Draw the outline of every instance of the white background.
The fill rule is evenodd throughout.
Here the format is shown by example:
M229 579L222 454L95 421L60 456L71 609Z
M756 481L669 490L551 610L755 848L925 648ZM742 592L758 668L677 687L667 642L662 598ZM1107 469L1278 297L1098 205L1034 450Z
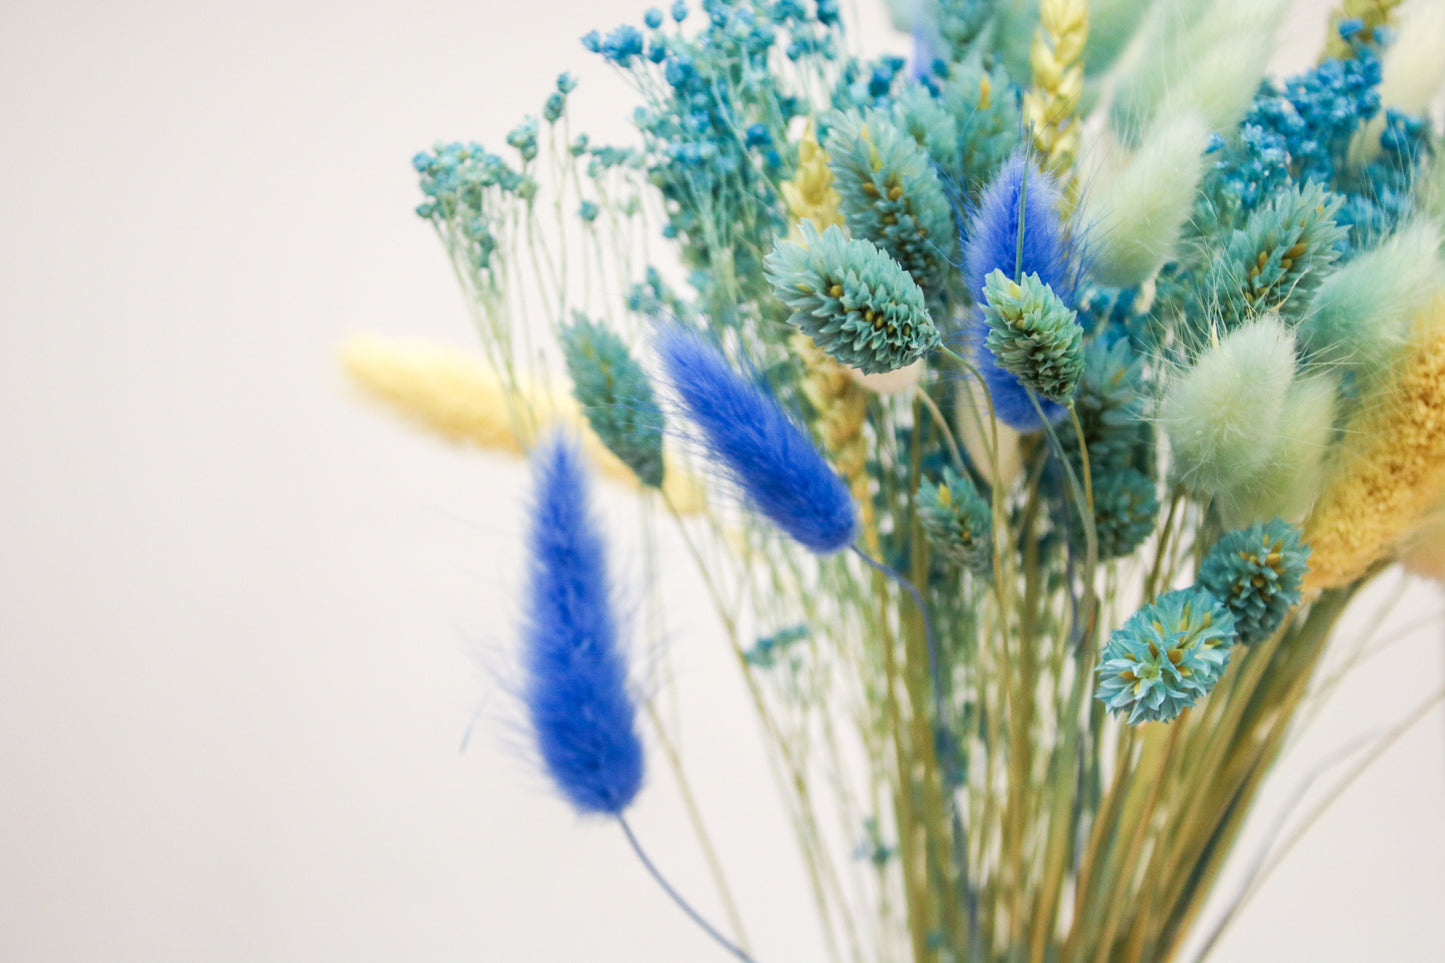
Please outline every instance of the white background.
M409 156L439 137L497 145L520 114L537 111L559 69L582 75L575 113L603 141L625 136L622 88L574 39L587 29L639 20L644 0L169 3L10 2L0 7L0 848L0 961L662 961L723 959L649 885L612 828L581 823L549 795L507 743L508 709L477 662L500 659L510 639L524 468L506 459L443 447L356 401L340 377L333 352L356 329L471 344L461 299L431 232L410 213L417 197ZM1216 958L1227 961L1434 960L1445 945L1437 919L1445 892L1445 735L1436 712L1341 799L1242 917ZM821 959L810 907L739 686L677 545L667 543L670 643L692 773L747 916L760 963ZM1443 681L1438 624L1358 672L1288 771L1298 774L1361 731L1397 718ZM710 915L718 911L667 778L655 778L635 817L656 856ZM627 495L609 491L603 504L621 544L633 539ZM1298 64L1318 48L1321 3L1294 30ZM1441 594L1421 586L1410 595L1412 618L1441 610ZM465 754L457 746L478 708L483 718Z

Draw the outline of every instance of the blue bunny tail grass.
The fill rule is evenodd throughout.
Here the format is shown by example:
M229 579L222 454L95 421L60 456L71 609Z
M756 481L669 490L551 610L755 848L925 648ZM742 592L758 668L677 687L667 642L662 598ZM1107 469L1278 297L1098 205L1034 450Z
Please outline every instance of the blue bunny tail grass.
M1059 214L1060 187L1053 177L1037 168L1024 152L1010 156L986 188L970 218L965 246L965 279L970 297L979 302L988 273L998 269L1011 279L1034 273L1070 306L1074 307L1079 265L1074 243Z
M751 507L807 548L819 554L830 554L849 547L858 533L858 509L846 484L821 454L806 432L791 420L772 395L734 370L719 349L695 332L678 325L662 325L657 332L656 347L664 375L671 384L675 398L697 431L694 439L704 453L738 487Z
M1012 280L1034 273L1070 308L1074 307L1082 268L1079 243L1059 216L1060 189L1053 177L1037 168L1025 152L1018 152L1007 160L984 191L969 220L964 246L964 276L971 299L982 304L987 276L996 269ZM1000 367L985 343L989 327L981 309L974 310L965 339L991 396L997 418L1021 433L1039 430L1044 424L1018 377ZM1049 423L1057 423L1067 409L1041 397L1040 404Z
M540 757L560 793L581 813L617 815L627 808L641 787L644 773L644 754L636 723L636 703L628 687L628 666L620 645L607 568L605 543L590 510L586 458L571 438L559 434L541 443L532 455L534 491L527 537L528 564L522 633L523 698Z

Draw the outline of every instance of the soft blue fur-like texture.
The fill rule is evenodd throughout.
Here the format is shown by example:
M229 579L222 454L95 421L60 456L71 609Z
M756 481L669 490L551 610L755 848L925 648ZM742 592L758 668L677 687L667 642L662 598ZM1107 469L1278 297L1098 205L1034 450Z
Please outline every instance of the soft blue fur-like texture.
M628 668L619 640L606 564L604 539L590 511L585 457L572 439L560 434L539 445L532 457L534 489L527 539L528 565L522 632L523 698L542 761L561 794L581 813L616 815L626 809L642 786L645 754L636 727L636 703L628 688Z
M692 331L679 326L661 328L657 338L657 349L664 373L689 419L698 430L697 442L736 484L753 508L807 548L822 555L846 549L856 537L859 511L846 485L814 445L807 433L793 422L770 394L735 371L717 348Z
M1079 257L1058 216L1059 188L1053 178L1040 170L1021 152L1008 160L983 194L970 222L965 248L965 279L970 297L981 306L985 301L984 289L988 275L997 269L1016 281L1034 273L1071 309L1075 306ZM989 389L997 417L1014 429L1027 432L1044 426L1018 377L1000 368L985 342L989 328L981 307L975 311L968 339L978 366ZM1052 422L1061 419L1067 409L1046 399L1039 399L1046 417ZM1020 216L1024 226L1020 235Z

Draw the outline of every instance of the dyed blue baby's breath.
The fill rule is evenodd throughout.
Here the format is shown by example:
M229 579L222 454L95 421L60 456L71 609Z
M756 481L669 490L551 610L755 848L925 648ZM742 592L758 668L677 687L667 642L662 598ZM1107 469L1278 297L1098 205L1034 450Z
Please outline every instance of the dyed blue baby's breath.
M628 689L627 666L619 641L606 564L604 540L590 511L585 457L568 437L558 436L539 445L533 456L534 491L527 540L529 558L522 631L523 697L541 760L560 793L580 812L615 815L626 809L641 788L645 758L636 725L636 704Z
M1131 726L1146 721L1170 721L1211 691L1224 672L1235 637L1234 620L1228 609L1204 589L1194 588L1166 593L1134 614L1105 644L1098 668L1098 697L1113 713L1124 715Z
M982 305L987 276L997 269L1010 279L1017 279L1035 273L1068 307L1074 306L1077 278L1077 257L1058 215L1059 188L1053 178L1040 170L1021 152L1007 161L983 194L971 220L965 248L965 278L971 298ZM1035 431L1044 426L1020 378L1003 369L987 346L988 324L981 309L977 311L969 336L975 360L988 387L997 417L1018 431ZM1052 423L1063 417L1066 409L1046 399L1040 399L1044 414Z
M739 488L753 507L802 545L821 555L845 549L854 541L858 524L857 507L846 485L821 454L805 432L791 420L771 395L736 372L718 349L690 330L677 326L663 329L656 343L663 370L688 418L698 430L697 443Z

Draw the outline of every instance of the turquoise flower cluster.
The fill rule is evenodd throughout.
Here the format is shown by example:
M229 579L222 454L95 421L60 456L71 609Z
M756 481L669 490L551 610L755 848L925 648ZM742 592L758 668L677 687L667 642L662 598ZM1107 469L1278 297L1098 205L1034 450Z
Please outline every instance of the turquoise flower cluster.
M920 486L918 496L920 521L929 544L937 554L964 568L981 574L992 568L993 546L992 507L971 481L945 466L941 482L929 481Z
M929 315L922 290L897 262L864 238L846 239L840 229L832 225L820 235L809 220L800 224L802 243L782 242L764 260L764 270L778 298L792 310L790 321L811 337L818 346L838 362L871 373L889 372L919 359L939 345L941 338Z
M573 384L573 393L593 430L608 449L633 471L643 484L660 488L665 475L662 451L664 419L647 374L629 352L624 342L610 329L579 315L559 333L567 368Z
M1148 721L1170 722L1212 690L1224 672L1235 637L1234 621L1229 609L1203 589L1195 588L1168 592L1134 614L1106 643L1097 670L1098 696L1112 713L1126 716L1130 725Z
M1241 643L1252 644L1265 640L1282 624L1289 611L1300 602L1303 579L1308 570L1309 547L1301 545L1301 533L1296 527L1276 518L1227 533L1217 541L1200 568L1198 583L1230 609Z
M836 116L824 144L849 230L855 238L866 238L897 261L927 293L939 292L956 246L952 212L927 152L883 110L870 110L863 114L853 112Z
M1076 315L1037 274L1024 274L1017 283L999 270L993 270L985 280L983 313L988 325L986 345L999 367L1016 376L1022 384L1055 402L1063 402L1072 397L1084 368L1082 330L1076 321Z

